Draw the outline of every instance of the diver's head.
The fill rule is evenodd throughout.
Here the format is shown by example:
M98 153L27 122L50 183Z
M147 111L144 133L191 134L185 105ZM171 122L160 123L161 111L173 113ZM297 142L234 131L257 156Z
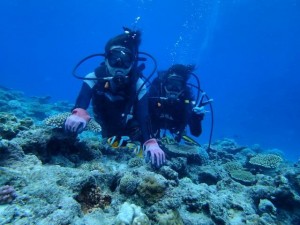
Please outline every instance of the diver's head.
M186 87L187 80L189 79L191 74L194 70L195 69L195 65L189 65L175 64L166 71L163 77L164 83L164 87L167 95L172 98L176 97L177 98L182 94Z
M106 54L105 63L109 72L112 76L125 76L129 73L133 66L135 62L135 58L134 56L129 49L119 45L113 45Z
M141 33L138 31L132 31L124 27L124 33L117 36L113 38L108 41L105 47L105 63L109 72L113 76L126 76L137 63L138 48L141 42Z

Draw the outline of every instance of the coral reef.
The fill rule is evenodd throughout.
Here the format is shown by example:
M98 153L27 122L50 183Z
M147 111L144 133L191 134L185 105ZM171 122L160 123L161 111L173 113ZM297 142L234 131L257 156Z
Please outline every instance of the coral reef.
M251 185L255 183L256 179L255 175L254 175L250 172L245 170L245 169L242 165L242 164L236 161L232 162L228 162L224 164L224 167L225 169L230 175L233 179L246 185Z
M261 213L269 213L275 215L277 210L275 206L274 206L272 202L267 199L260 199L260 201L258 207L258 208Z
M25 155L23 150L21 146L14 140L11 141L7 140L3 139L5 140L0 140L0 166L10 165L11 164L15 161L22 161Z
M177 181L175 182L177 183L179 179L178 174L177 172L168 166L162 166L160 170L160 174L163 175L166 179L171 180Z
M0 87L0 112L8 112L12 113L17 117L21 119L28 117L32 118L35 121L40 121L44 119L44 118L53 114L56 112L61 112L70 110L74 106L66 102L62 101L51 104L50 103L51 96L39 97L35 96L33 97L29 97L25 96L22 92L2 87Z
M135 157L131 159L128 161L128 166L131 167L139 167L143 165L144 163L144 162L143 158Z
M82 211L86 213L93 209L98 208L102 208L102 209L107 207L111 204L112 198L110 195L102 193L101 188L95 185L91 185L87 184L82 189L79 194L75 199L81 204Z
M279 150L266 150L258 145L246 146L239 146L235 140L229 139L217 140L209 148L164 143L167 156L167 163L159 169L154 169L141 158L128 149L107 149L106 142L92 127L77 136L65 133L61 127L68 113L63 114L73 107L65 102L49 103L49 97L25 97L22 92L0 88L0 117L1 123L0 128L0 224L76 224L81 225L112 224L155 224L216 225L265 224L300 224L300 161L293 163L287 162ZM49 115L63 115L61 118L50 120ZM52 125L44 125L46 120Z
M125 173L125 175L121 178L119 186L120 190L120 192L124 194L131 195L135 193L137 189L137 187L139 183L139 181L133 173Z
M244 169L242 164L240 162L236 161L231 161L224 164L224 166L225 170L230 173L232 171L238 170L242 170Z
M5 186L1 186L0 189L0 204L7 204L12 202L17 196L16 192L12 186L6 185Z
M234 179L244 184L254 184L256 180L255 176L252 173L248 171L242 170L233 170L230 172L230 176Z
M168 156L173 158L173 157L177 158L178 157L186 157L189 163L206 164L208 160L209 157L205 149L201 147L197 146L190 146L186 145L186 146L175 144L164 144L163 147L163 149Z
M164 213L158 213L156 214L156 218L157 224L164 225L184 225L184 224L181 218L179 212L175 210L168 210Z
M137 206L138 205L127 203L129 202L124 202L120 208L119 212L116 218L115 225L150 225L150 223L149 219L146 214L143 213L141 207Z
M146 204L153 204L161 199L163 196L167 187L167 180L159 174L150 173L146 175L148 176L143 177L137 188L138 193L142 198Z
M249 163L252 165L257 166L268 169L277 168L279 165L283 160L280 156L273 154L259 154L255 156L251 158L250 157Z
M17 136L18 133L23 130L28 130L33 124L34 123L32 119L29 118L19 119L13 114L0 112L0 139L6 139L10 140Z
M71 113L69 112L63 112L65 113L60 113L46 118L44 121L45 124L51 126L55 127L56 128L63 128L64 122L66 121L67 117L71 115ZM99 133L100 131L101 133L101 127L95 120L91 119L87 124L85 130L88 130Z

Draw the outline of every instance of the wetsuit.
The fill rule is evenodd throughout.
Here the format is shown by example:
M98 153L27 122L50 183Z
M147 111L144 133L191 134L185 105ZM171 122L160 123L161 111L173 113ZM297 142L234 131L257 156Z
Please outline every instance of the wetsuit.
M201 122L203 118L203 115L198 115L194 113L192 109L195 105L195 101L192 93L188 87L186 86L182 93L178 97L177 99L170 99L166 98L166 92L160 79L156 78L152 83L149 92L149 106L150 114L151 128L152 132L156 138L160 138L160 130L163 129L168 130L175 135L175 140L179 142L181 139L185 129L188 124L191 134L194 136L198 136L202 133L202 129Z
M102 137L123 136L129 136L134 141L139 141L143 142L149 139L150 135L148 127L148 102L147 91L145 87L141 89L137 96L137 92L143 83L143 80L139 76L139 71L132 70L128 75L128 81L120 87L114 87L116 86L113 80L85 80L82 86L74 108L80 108L87 109L91 100L95 119L102 127ZM106 68L103 64L93 72L87 75L86 78L101 78L112 77L108 73Z

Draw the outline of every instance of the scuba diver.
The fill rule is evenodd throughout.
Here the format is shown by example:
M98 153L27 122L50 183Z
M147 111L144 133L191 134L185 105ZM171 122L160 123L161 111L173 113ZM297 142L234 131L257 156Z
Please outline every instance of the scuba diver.
M91 100L95 120L102 126L102 137L110 139L112 146L116 140L121 144L124 140L123 137L129 137L131 141L138 141L143 143L144 156L147 161L151 161L152 165L159 168L165 161L165 154L158 144L155 138L150 137L148 109L148 97L147 89L141 77L143 77L142 72L144 65L138 65L139 57L139 46L141 42L141 32L125 28L123 33L111 39L107 42L105 47L104 62L92 72L88 74L83 78L79 78L84 80L71 115L65 120L65 130L77 134L82 132L91 118L87 111Z
M204 117L205 112L204 106L198 104L192 92L192 88L186 83L195 69L195 65L189 65L175 64L165 71L160 71L157 78L154 79L150 87L149 94L149 108L152 132L155 138L161 138L161 132L164 131L163 138L166 134L167 129L178 143L180 142L184 135L185 130L188 124L192 135L197 137L201 135L202 131L202 127L201 123Z

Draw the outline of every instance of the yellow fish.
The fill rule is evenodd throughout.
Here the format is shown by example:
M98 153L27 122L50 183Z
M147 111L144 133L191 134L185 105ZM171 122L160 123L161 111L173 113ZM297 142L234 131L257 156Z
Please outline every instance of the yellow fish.
M201 145L193 139L187 136L188 135L183 135L182 138L184 140L185 144L190 145L199 146L200 148Z
M139 157L143 157L143 153L141 145L139 142L131 142L129 137L128 136L124 136L118 137L114 136L112 137L107 139L107 142L111 147L116 148L127 148L131 150Z

